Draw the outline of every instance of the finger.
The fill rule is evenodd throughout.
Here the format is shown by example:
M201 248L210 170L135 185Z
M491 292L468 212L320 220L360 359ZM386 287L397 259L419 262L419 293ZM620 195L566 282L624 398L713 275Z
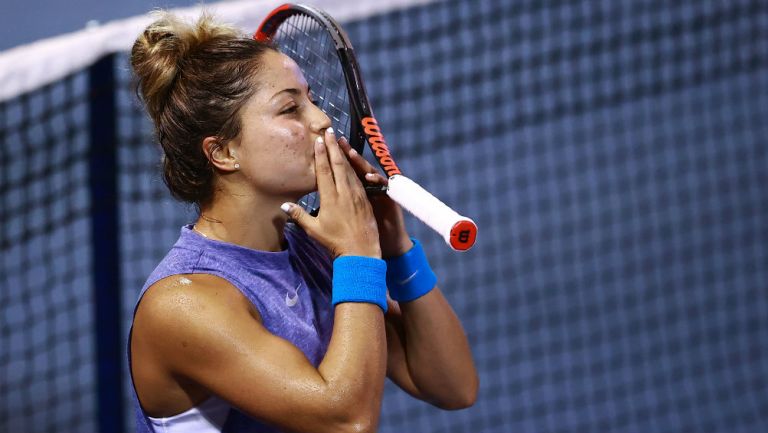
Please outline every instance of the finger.
M306 232L311 235L313 234L316 222L316 219L307 213L302 207L290 202L286 202L281 205L281 209Z
M339 192L347 192L351 184L350 177L354 177L354 173L347 159L343 154L337 142L332 128L327 128L325 132L325 146L327 150L331 167L335 181L336 190Z
M338 142L340 146L350 161L350 163L358 176L364 176L370 173L378 173L378 170L365 159L361 154L351 147L346 138L342 137Z
M314 143L315 161L315 167L317 186L321 201L330 199L330 192L335 192L336 190L332 169L329 161L327 149L322 137L318 137Z
M345 154L347 154L351 148L352 148L347 139L347 138L342 136L337 140L340 147L341 147Z
M349 181L354 184L358 184L363 185L363 179L364 175L358 171L355 167L355 165L352 160L348 157L347 158L350 166L349 175ZM358 155L353 149L352 151L353 153L359 157L359 153Z
M388 186L388 179L379 173L377 172L375 173L366 173L364 178L367 184Z

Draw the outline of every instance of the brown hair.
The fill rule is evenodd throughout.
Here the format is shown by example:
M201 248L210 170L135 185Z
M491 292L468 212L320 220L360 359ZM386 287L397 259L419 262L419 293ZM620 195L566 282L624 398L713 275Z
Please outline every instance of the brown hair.
M238 136L241 129L239 110L256 89L256 83L252 77L260 68L262 55L268 50L275 50L271 46L254 40L231 27L214 22L210 15L204 13L195 24L184 23L170 13L161 13L159 19L147 27L134 43L131 54L131 63L137 79L137 88L154 123L158 140L164 152L162 161L164 181L175 198L198 205L208 202L213 196L215 170L202 150L202 139L214 135L220 145Z

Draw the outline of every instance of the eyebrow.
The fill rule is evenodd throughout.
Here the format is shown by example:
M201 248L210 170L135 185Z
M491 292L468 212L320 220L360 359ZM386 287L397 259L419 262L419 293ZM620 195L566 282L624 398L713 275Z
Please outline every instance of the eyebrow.
M271 99L273 99L283 93L287 93L295 96L296 95L300 95L302 91L300 89L294 88L286 88L276 93ZM307 84L307 93L310 94L312 93L311 87Z

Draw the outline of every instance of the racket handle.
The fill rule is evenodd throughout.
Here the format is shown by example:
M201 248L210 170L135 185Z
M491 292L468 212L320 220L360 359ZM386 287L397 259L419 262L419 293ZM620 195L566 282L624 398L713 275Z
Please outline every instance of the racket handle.
M456 251L465 251L472 247L475 241L477 232L477 226L472 220L459 214L445 204L412 180L400 174L395 174L389 178L387 195L404 208L442 236L448 245Z

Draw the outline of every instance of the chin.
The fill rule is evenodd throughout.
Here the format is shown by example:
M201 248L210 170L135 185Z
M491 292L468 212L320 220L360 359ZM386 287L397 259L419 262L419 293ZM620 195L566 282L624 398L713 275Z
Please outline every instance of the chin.
M312 193L317 192L317 187L316 182L313 181L311 184L307 184L304 188L299 188L294 195L296 196L294 201L298 201L301 198L307 195Z

